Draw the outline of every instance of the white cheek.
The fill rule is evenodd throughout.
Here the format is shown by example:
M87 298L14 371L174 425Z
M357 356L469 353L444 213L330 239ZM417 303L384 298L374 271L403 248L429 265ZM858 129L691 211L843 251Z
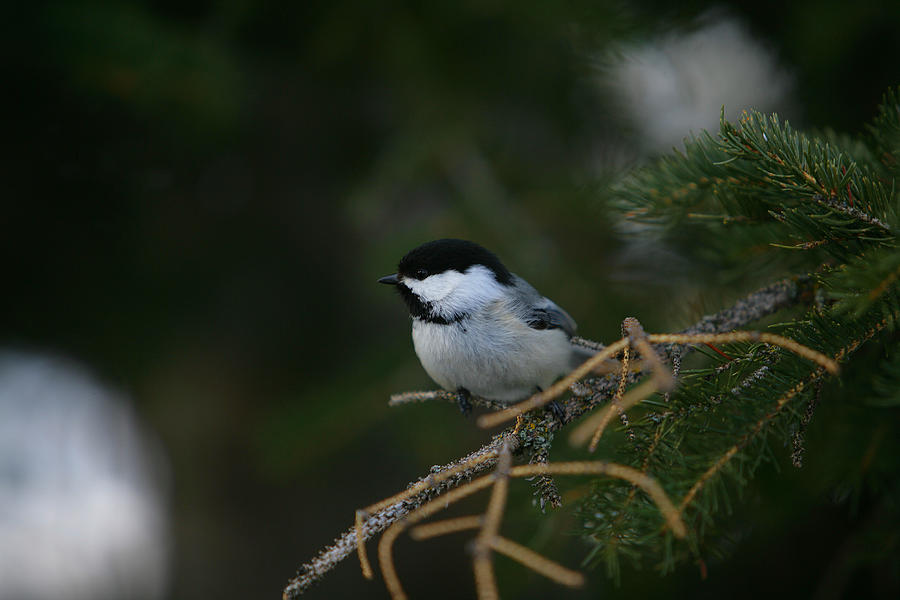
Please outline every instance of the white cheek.
M496 280L492 271L483 266L478 265L469 268L464 274L453 270L430 276L423 280L407 279L403 281L418 297L431 305L433 311L448 318L461 314L467 314L484 306L502 297L504 289Z
M440 301L456 289L464 277L464 275L454 270L450 270L439 274L431 275L423 280L419 280L411 278L404 278L403 283L413 291L418 297L427 302L435 303Z

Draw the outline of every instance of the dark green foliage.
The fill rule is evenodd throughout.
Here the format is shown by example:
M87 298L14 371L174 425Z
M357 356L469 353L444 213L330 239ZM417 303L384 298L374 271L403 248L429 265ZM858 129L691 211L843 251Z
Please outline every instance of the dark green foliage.
M885 94L877 116L867 128L872 138L871 144L874 152L884 166L891 172L895 173L900 165L900 90L890 89Z
M895 353L879 362L879 373L872 379L872 393L862 400L871 406L900 407L900 354Z
M722 120L718 137L705 133L686 142L685 152L661 159L658 164L633 175L624 185L620 194L627 216L639 221L665 225L664 233L674 242L692 240L688 252L705 260L714 260L722 266L759 258L768 245L795 250L818 250L814 258L820 261L824 252L837 261L845 261L875 247L893 244L897 219L891 182L883 181L881 165L858 162L864 159L871 163L874 155L861 144L832 134L814 137L797 132L775 115L767 116L753 111L745 113L737 125ZM797 264L791 257L768 257L770 263ZM882 108L882 121L889 121L890 110ZM848 144L847 149L836 145L840 142Z
M823 284L828 286L830 296L841 301L834 307L838 313L848 313L855 318L874 308L881 307L886 318L890 319L892 315L892 308L897 302L897 280L900 275L900 252L893 248L871 252L856 258L827 276L822 277Z
M687 142L684 150L632 175L619 191L627 217L650 225L673 248L699 261L714 260L718 269L731 268L748 279L757 277L759 268L770 278L796 274L799 266L814 276L816 291L769 329L840 360L844 372L837 378L827 376L821 368L795 354L761 344L731 344L720 348L731 360L712 352L698 352L681 373L678 390L666 402L661 396L646 400L630 416L635 439L605 446L617 460L653 474L682 509L692 533L687 542L677 542L663 527L663 517L648 499L621 481L598 481L580 508L584 537L593 547L586 562L605 562L611 576L618 577L622 558L639 565L649 560L666 572L680 563L713 559L732 551L736 539L729 533L729 515L740 509L742 496L764 463L787 464L781 448L792 447L795 467L818 457L805 448L807 430L815 425L815 410L823 396L838 410L870 410L871 418L851 422L858 434L837 451L849 457L878 453L861 447L873 439L900 439L900 365L898 339L893 331L900 312L900 252L897 248L898 216L894 177L900 150L900 113L897 93L891 90L864 140L827 132L819 135L800 133L774 115L748 112L735 124L723 120L717 137L706 133ZM896 460L878 461L871 457L866 460L833 461L834 471L822 480L839 503L853 497L880 507L879 518L896 521L900 490L888 483L899 478ZM880 464L875 479L863 472L875 463ZM860 555L859 564L883 559ZM878 532L868 527L864 536L878 538Z

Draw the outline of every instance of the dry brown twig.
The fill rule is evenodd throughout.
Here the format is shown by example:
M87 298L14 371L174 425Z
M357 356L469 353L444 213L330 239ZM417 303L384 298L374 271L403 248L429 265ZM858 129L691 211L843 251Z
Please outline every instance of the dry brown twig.
M495 551L506 555L527 567L561 584L574 587L584 585L583 575L562 566L498 534L507 499L509 479L544 474L571 475L595 474L625 479L645 491L658 506L668 528L679 538L686 537L687 529L676 508L655 479L633 468L604 461L532 464L512 467L512 458L508 447L504 445L500 452L496 470L490 475L485 475L425 504L388 528L379 542L378 554L384 580L393 600L402 600L407 598L397 575L393 559L393 545L400 534L412 525L487 487L493 489L485 514L450 519L412 528L411 536L419 540L475 528L480 530L473 544L473 567L479 600L489 600L499 597L490 552Z
M652 366L653 376L641 393L630 400L632 406L656 391L667 391L674 386L674 379L661 363L650 344L697 344L730 343L746 341L756 341L778 346L816 363L833 375L840 371L836 361L795 341L778 335L753 331L737 331L716 334L698 333L666 334L645 334L636 319L629 318L625 322L634 321L631 325L635 332L609 345L545 391L536 393L528 399L503 410L483 415L478 419L479 426L487 428L509 421L524 413L541 407L562 395L569 386L590 371L594 364L602 362L610 356L627 347L641 351L645 360L649 360ZM604 425L609 422L605 414L615 411L620 408L616 403L611 403L604 409L604 418L599 421ZM621 409L626 410L626 398L621 400Z
M579 393L565 402L563 419L543 418L537 427L532 426L521 430L511 428L494 437L491 442L467 456L442 467L438 467L403 492L359 511L356 525L303 566L284 590L284 599L294 599L353 551L362 549L361 564L366 565L364 541L385 530L379 548L379 555L386 543L388 548L399 532L392 527L403 520L404 528L429 516L448 504L490 486L491 478L475 478L493 468L503 445L515 455L536 436L549 434L591 410L604 399L614 396L622 376L598 378L577 386ZM749 295L729 308L704 318L679 334L644 334L636 320L630 324L630 333L607 347L578 338L572 341L598 350L597 355L549 389L517 405L483 417L496 417L503 414L506 419L513 419L560 396L577 380L592 372L626 371L611 366L620 351L629 348L631 368L627 370L628 381L635 381L640 372L652 371L653 378L620 396L620 404L625 410L655 391L670 389L666 379L674 380L650 344L657 343L663 356L677 365L688 350L684 344L710 342L721 343L751 340L775 344L817 361L831 372L834 362L792 341L765 333L732 331L799 301L805 280L793 279L778 282ZM615 474L610 470L630 468L601 462L567 463L540 463L513 467L509 471L510 478L540 475L603 474L622 478L623 471ZM428 536L484 526L482 517L467 517L462 519L422 526L412 531L413 536ZM496 534L489 546L494 551L521 558L534 553ZM455 395L449 396L441 392L419 392L392 397L392 404L437 399L455 400ZM626 478L649 493L656 481L644 472L631 469ZM666 510L657 502L669 528L676 533L673 516L680 522L677 509ZM609 403L601 412L608 411L610 417L615 407ZM536 561L528 567L543 573Z

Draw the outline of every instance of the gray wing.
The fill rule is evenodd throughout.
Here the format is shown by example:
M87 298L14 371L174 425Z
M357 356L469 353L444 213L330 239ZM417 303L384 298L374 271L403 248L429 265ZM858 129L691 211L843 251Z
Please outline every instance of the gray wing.
M574 335L577 327L576 323L568 313L549 299L543 296L534 288L523 279L513 274L517 311L523 320L533 329L561 329L570 337Z

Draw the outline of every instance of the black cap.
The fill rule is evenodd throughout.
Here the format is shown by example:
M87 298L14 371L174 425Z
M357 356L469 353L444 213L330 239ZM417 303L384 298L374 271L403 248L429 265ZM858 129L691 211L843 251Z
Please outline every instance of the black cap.
M423 279L429 275L452 270L464 272L473 265L482 265L491 270L499 283L509 286L512 282L512 275L494 254L478 244L470 241L458 239L439 239L421 245L407 253L400 261L397 275L418 279ZM379 281L386 283L396 283L396 281L390 281L388 276Z

